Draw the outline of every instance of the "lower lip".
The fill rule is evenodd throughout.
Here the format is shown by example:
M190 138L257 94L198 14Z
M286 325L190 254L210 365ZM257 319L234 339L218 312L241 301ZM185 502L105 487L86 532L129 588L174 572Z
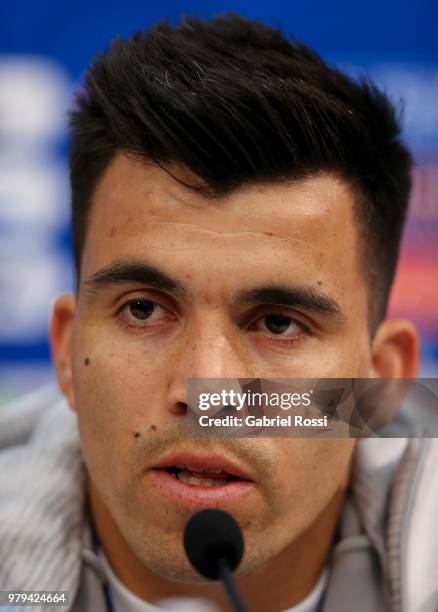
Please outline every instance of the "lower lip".
M232 481L220 486L190 485L179 480L176 477L165 470L158 469L148 471L147 474L153 485L157 487L159 491L168 497L173 501L178 501L187 505L199 507L217 506L223 504L227 504L241 500L253 487L254 483L249 481L240 480Z

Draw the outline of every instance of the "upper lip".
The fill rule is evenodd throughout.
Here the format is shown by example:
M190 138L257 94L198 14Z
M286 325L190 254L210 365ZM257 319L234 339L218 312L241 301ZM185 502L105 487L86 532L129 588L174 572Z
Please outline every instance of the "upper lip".
M247 480L252 480L249 473L231 460L218 454L210 453L207 455L202 455L198 453L182 452L175 452L161 459L157 464L152 466L151 469L164 469L181 465L188 466L194 470L203 471L222 471L240 479Z

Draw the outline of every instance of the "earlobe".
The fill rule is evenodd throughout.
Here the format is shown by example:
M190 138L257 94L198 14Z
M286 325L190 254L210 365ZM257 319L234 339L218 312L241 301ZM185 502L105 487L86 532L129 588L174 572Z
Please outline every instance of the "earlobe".
M71 344L76 303L75 295L67 294L58 298L54 304L50 326L50 340L53 362L59 387L67 399L72 410L75 410L75 401L72 380L72 371Z
M418 333L413 323L407 320L398 319L396 320L386 320L381 323L374 337L372 345L372 357L371 376L378 378L416 378L419 365L419 340Z

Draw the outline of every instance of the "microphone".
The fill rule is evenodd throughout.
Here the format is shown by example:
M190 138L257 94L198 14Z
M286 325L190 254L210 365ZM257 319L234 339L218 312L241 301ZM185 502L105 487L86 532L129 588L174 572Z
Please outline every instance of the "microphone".
M246 612L246 608L243 603L232 577L232 573L239 565L243 555L244 545L242 532L237 522L229 513L216 509L205 509L194 514L190 519L185 527L183 541L186 554L191 564L198 573L208 579L222 581L230 602L235 612Z

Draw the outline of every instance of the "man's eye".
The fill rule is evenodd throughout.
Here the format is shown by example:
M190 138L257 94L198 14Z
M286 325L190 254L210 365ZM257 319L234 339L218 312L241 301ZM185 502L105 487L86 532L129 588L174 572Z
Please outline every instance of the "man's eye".
M137 299L129 302L121 309L121 314L125 316L129 323L140 325L145 322L149 323L157 321L163 318L166 314L166 309L157 303L155 302L143 299Z
M260 318L255 324L255 329L261 330L273 335L277 335L288 338L299 338L305 330L305 326L299 323L289 316L281 313L270 313Z

